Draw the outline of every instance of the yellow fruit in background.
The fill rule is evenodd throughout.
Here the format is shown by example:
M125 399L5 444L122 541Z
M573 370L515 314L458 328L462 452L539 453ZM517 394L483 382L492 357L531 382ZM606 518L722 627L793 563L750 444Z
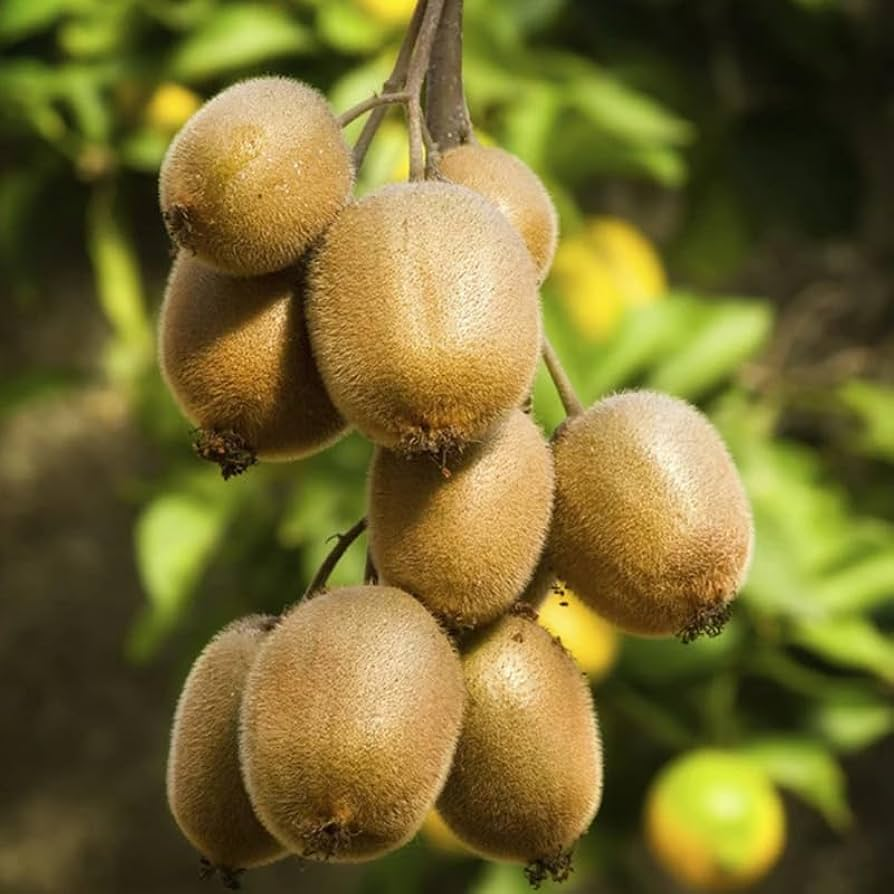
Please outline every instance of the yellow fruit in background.
M429 846L443 854L455 857L474 857L475 855L451 830L437 811L433 809L427 814L421 829L421 835Z
M624 220L610 217L596 217L588 222L586 229L587 236L596 253L611 270L628 306L641 306L658 300L667 290L667 279L659 256L650 241L636 228Z
M563 306L575 329L585 338L592 341L602 341L614 332L620 322L624 307L624 299L608 266L600 260L581 233L560 242L553 264L551 278L557 285Z
M202 103L202 98L186 87L175 83L164 83L158 86L148 101L145 110L145 121L151 128L173 135L198 109Z
M416 0L355 0L357 6L374 18L387 25L398 25L408 22L416 5Z
M615 664L619 648L619 637L614 627L593 612L566 586L559 592L551 590L538 610L540 624L560 640L572 655L579 667L594 681L605 677Z
M614 333L627 309L648 304L660 299L667 289L667 280L660 258L649 240L629 223L614 217L595 217L588 220L582 230L560 242L553 267L552 281L558 288L560 299L573 325L582 336L592 341L604 340Z
M785 845L785 816L781 798L770 780L762 770L740 755L713 749L699 749L680 757L664 769L653 782L647 797L645 820L647 841L656 858L667 871L682 883L701 890L726 891L746 887L764 876L777 861Z

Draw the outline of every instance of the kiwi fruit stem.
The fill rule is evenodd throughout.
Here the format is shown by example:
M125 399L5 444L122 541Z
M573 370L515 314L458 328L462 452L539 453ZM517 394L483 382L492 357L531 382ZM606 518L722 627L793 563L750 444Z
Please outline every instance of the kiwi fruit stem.
M427 76L426 103L426 122L438 150L442 152L462 143L475 142L463 87L462 64L463 41L462 34L463 0L444 0L444 6Z
M325 558L299 601L303 601L317 591L325 587L330 575L343 555L351 545L367 527L367 518L363 517L344 534L340 533L335 534L336 542L329 554Z
M379 107L394 104L406 104L410 98L410 94L404 91L389 93L384 93L372 96L355 105L338 116L337 121L341 127L345 127L359 117L369 111Z
M418 0L413 14L409 23L392 72L383 84L382 94L390 94L402 89L406 82L410 58L416 43L426 6L425 0ZM388 105L381 105L374 108L365 123L353 151L355 168L359 170L366 156L370 145L387 113Z
M569 417L579 415L584 409L554 347L544 332L542 343L542 353L545 364L558 392L566 413Z
M359 167L389 104L402 103L406 106L410 149L410 180L426 179L426 147L432 148L424 123L421 96L436 34L441 18L444 0L419 0L391 76L386 83L383 95L372 97L344 113L339 120L343 125L371 109L373 113L362 132L354 149L355 166Z

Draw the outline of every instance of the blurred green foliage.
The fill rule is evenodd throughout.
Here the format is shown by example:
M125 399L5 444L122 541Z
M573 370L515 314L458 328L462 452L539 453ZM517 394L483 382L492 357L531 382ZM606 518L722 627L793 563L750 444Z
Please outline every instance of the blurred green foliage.
M603 209L604 184L621 183L653 195L676 197L680 210L664 241L672 276L684 285L645 307L629 308L611 336L596 344L576 331L552 280L543 290L546 325L586 403L615 388L644 385L669 391L703 405L727 438L752 498L757 531L754 565L737 616L721 638L691 644L625 640L619 665L597 691L607 742L607 796L603 814L582 848L572 891L589 876L638 875L628 842L637 826L644 785L671 752L708 742L740 749L840 830L851 821L841 757L867 747L894 729L894 499L880 500L836 474L841 462L871 464L883 481L894 481L894 389L869 380L849 380L823 396L820 418L847 422L847 435L832 452L785 430L791 406L784 383L759 377L779 311L761 298L716 294L716 285L733 281L766 232L780 229L817 238L851 232L859 199L856 158L845 137L852 120L842 107L854 52L864 52L872 70L873 24L834 0L764 0L751 11L722 4L647 0L624 4L537 0L467 0L466 77L473 118L483 134L526 159L553 190L566 234ZM147 600L126 647L133 660L149 660L174 629L190 617L207 634L236 611L279 608L295 598L329 548L325 539L362 516L369 447L356 435L300 465L260 467L226 485L190 455L188 430L163 390L154 362L153 318L160 296L158 262L139 242L148 218L162 227L150 195L153 180L182 108L246 74L273 71L299 76L326 90L339 111L379 89L400 41L400 25L354 0L231 0L5 0L0 6L0 151L0 255L8 300L27 305L41 302L39 235L63 195L81 209L80 240L94 273L96 300L109 328L102 374L129 395L135 417L165 457L160 476L142 486L134 549ZM412 847L372 868L358 890L404 892L422 884L431 858ZM397 115L375 143L358 186L366 191L399 172L407 154ZM4 412L78 382L57 369L29 369L1 387ZM521 872L483 865L467 875L472 894L514 894L525 889ZM550 431L564 416L553 388L542 371L535 390L536 414ZM240 579L241 602L212 607L202 598L220 574ZM363 551L355 548L336 569L335 584L361 576ZM746 63L729 29L731 25L762 38Z

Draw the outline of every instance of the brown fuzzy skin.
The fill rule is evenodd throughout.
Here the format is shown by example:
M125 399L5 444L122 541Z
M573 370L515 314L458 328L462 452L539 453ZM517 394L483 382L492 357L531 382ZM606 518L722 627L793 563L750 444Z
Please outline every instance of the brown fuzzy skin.
M370 543L374 564L384 580L411 593L451 627L470 628L494 619L507 610L525 587L543 550L550 519L554 479L551 452L535 422L518 409L483 442L468 448L446 478L429 456L407 458L379 448L374 457L370 477Z
M172 729L167 769L167 797L172 814L185 837L225 877L234 875L238 870L266 864L284 856L287 852L266 830L255 817L242 781L238 753L239 710L245 680L259 648L275 619L257 615L236 620L215 636L196 660L188 676L178 703Z
M393 587L359 586L328 591L302 603L286 617L265 643L246 685L242 714L241 753L244 778L257 814L274 835L303 857L344 862L372 859L397 848L416 834L444 783L457 742L465 698L460 659L433 617L411 596Z
M537 267L540 281L545 279L554 258L558 237L558 216L552 200L542 181L521 159L498 147L488 147L470 143L451 148L438 161L438 172L451 182L466 186L480 193L497 205L523 239Z
M437 806L444 820L465 844L487 857L559 868L578 838L587 830L599 807L602 787L602 758L599 731L591 694L581 673L559 642L526 614L512 613L479 634L463 659L468 705L453 766Z
M627 632L643 635L698 635L700 625L711 628L712 619L720 621L745 579L754 533L748 500L730 455L715 428L699 411L682 400L650 391L630 391L608 397L564 425L555 438L556 498L548 552L556 574L601 615Z
M280 270L296 262L348 201L353 183L353 162L339 126L324 97L305 83L281 77L262 77L239 82L217 94L192 116L170 145L160 171L159 191L161 211L173 241L221 270L236 275L260 275Z
M489 428L524 399L530 388L538 358L541 334L536 272L522 241L495 206L473 191L444 182L423 182L387 186L345 210L327 232L309 267L308 326L321 373L336 406L367 437L386 448L440 453L484 437Z
M312 355L303 316L301 274L295 270L247 280L222 274L180 251L171 272L159 323L159 360L164 378L185 416L205 430L236 432L262 460L286 460L304 457L327 446L346 431L346 424L328 398Z

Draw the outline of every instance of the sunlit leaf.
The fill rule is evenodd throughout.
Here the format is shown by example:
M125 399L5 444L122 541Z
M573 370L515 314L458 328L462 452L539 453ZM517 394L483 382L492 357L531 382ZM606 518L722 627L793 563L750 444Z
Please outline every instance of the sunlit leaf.
M884 634L869 620L859 616L846 616L799 622L793 629L792 638L794 642L832 663L873 673L887 682L894 682L894 637Z
M755 301L741 302L726 301L714 308L708 320L701 325L678 351L655 369L648 380L651 387L694 400L721 384L735 372L743 362L753 356L766 340L772 323L772 316L768 306Z
M171 76L176 80L191 81L205 79L283 56L307 51L314 44L311 32L282 8L263 4L236 3L218 6L212 17L184 39L174 52L170 65Z
M125 376L142 366L151 350L152 335L145 307L142 278L135 246L116 205L115 187L112 182L95 186L88 210L87 223L88 248L93 265L98 297L106 317L126 353L121 357L132 369L119 370Z
M834 756L820 743L809 738L790 736L769 736L750 742L741 748L741 752L761 767L776 784L791 791L820 812L833 827L844 828L852 819L846 796L844 773Z
M16 41L53 26L72 4L70 0L4 0L0 5L0 43L7 43Z
M215 550L236 503L216 479L216 487L198 491L188 488L164 492L149 502L141 512L135 527L135 541L137 568L148 600L147 609L138 620L130 635L128 649L132 657L139 660L149 656L161 639L181 616Z
M837 393L844 406L857 415L862 427L858 442L865 451L883 458L894 461L894 388L859 380L851 380L840 387Z
M366 13L350 0L329 0L320 7L317 18L317 26L320 36L334 49L347 53L364 53L378 49L391 31L386 25Z
M858 751L871 745L878 740L894 731L894 706L889 699L864 690L853 690L845 694L836 694L818 703L808 716L811 727L833 747L844 752Z

